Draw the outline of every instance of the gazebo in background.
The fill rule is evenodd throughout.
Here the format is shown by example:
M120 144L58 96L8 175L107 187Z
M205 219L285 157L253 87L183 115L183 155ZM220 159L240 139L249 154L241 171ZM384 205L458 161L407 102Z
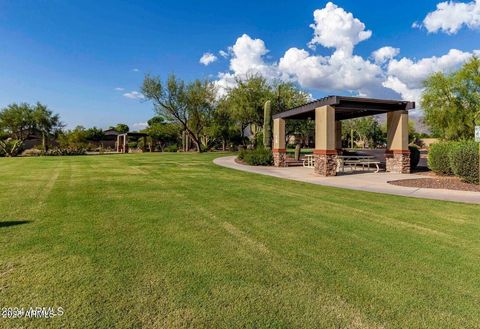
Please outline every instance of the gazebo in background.
M415 102L338 96L329 96L277 114L273 116L273 147L274 165L278 167L285 166L286 156L285 119L315 120L315 146L314 153L315 163L314 172L322 176L335 176L337 171L337 155L342 153L342 146L341 133L343 120L387 113L387 138L386 161L386 171L394 173L410 173L410 152L408 146L408 111L415 108Z
M128 146L128 142L129 138L133 138L137 140L139 140L143 138L143 144L142 151L145 152L147 143L147 140L148 134L144 133L132 132L127 132L129 133L125 133L117 135L116 149L118 153L128 153L129 148Z

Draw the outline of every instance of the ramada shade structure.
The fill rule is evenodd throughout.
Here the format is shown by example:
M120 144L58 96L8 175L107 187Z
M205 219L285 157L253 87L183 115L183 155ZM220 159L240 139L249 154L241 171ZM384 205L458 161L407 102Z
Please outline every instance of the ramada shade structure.
M133 132L128 132L121 134L117 135L117 140L116 144L117 152L120 153L128 153L128 140L130 137L133 138L138 139L136 140L143 138L144 140L143 147L143 151L145 151L145 147L147 143L146 139L149 135L145 133Z
M324 176L336 176L337 154L341 153L341 121L354 118L387 113L387 136L386 167L387 171L399 173L408 173L410 169L410 153L408 147L408 111L415 108L415 102L341 96L328 96L291 109L273 116L273 131L274 135L273 152L275 166L284 166L286 157L285 138L285 119L292 119L302 120L315 119L315 173Z

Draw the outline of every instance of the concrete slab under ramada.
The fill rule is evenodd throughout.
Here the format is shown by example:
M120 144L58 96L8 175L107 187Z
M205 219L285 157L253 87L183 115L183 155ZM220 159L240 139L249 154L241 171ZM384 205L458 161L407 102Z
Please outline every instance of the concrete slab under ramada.
M268 167L243 165L235 162L236 156L228 156L214 159L214 163L220 166L252 173L260 174L287 179L327 186L356 190L374 192L411 197L451 201L469 203L480 204L480 192L460 191L455 191L443 189L435 189L404 187L390 184L387 182L391 181L412 178L412 176L407 174L395 174L383 172L377 173L372 173L348 174L331 177L321 177L314 174L313 169L301 167ZM415 178L421 178L426 176L415 175Z

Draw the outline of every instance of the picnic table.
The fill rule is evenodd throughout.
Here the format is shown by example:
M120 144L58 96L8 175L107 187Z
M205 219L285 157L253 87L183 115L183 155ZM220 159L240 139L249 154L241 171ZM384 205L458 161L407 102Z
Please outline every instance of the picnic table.
M375 165L376 169L375 173L378 173L380 169L379 166L380 162L375 160L375 156L363 155L342 155L337 157L338 168L345 172L345 165L349 165L352 170L353 171L357 169L357 165L362 167L363 172L365 168L370 169L370 165Z
M315 159L313 154L309 154L304 156L303 165L303 167L310 168L314 168Z
M338 163L337 170L340 171L345 172L345 165L349 165L352 170L353 171L357 169L357 166L362 166L362 170L365 170L365 168L370 169L370 165L375 165L376 169L375 173L378 173L380 169L379 166L380 162L375 160L375 156L365 155L341 155L337 157L337 165ZM303 167L310 168L314 168L315 158L313 154L309 154L304 156Z

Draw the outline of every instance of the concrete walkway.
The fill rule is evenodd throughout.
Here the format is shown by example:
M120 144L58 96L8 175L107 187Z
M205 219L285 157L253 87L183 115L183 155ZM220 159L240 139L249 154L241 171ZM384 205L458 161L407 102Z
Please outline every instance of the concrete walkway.
M412 178L412 175L385 173L386 172L374 173L346 174L333 177L321 177L314 174L313 169L300 167L292 167L284 168L241 165L235 162L236 156L218 157L213 162L217 165L233 169L287 179L327 186L349 189L412 197L480 204L480 192L460 191L455 191L443 189L435 189L404 187L389 184L388 181ZM427 176L415 175L414 178L422 178Z

